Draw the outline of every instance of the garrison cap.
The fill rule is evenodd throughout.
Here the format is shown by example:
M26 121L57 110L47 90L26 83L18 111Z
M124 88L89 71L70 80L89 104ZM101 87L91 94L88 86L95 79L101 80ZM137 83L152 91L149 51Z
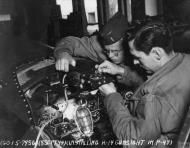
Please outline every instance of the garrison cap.
M118 41L123 37L124 37L126 30L127 32L128 26L128 22L126 17L119 12L117 12L113 17L109 19L107 23L100 31L101 42L105 45L110 45Z

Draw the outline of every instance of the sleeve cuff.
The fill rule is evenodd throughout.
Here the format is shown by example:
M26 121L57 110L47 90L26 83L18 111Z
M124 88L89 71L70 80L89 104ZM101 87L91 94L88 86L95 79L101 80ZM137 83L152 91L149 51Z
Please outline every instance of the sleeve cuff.
M105 97L104 101L104 105L106 106L110 104L114 104L119 102L123 102L122 95L121 97L120 93L116 92L114 93L112 93Z

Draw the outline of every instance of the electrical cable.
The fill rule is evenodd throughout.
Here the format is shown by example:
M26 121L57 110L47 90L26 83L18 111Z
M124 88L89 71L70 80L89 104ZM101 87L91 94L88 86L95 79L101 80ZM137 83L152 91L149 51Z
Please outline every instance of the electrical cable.
M67 75L68 74L64 74L62 81L63 85L65 83L65 79Z
M34 148L37 148L38 142L41 135L45 127L51 122L57 118L58 117L55 117L49 120L43 125L42 126L39 131L35 142ZM66 101L66 106L64 111L61 112L64 113L68 106L68 102L67 89L68 86L66 85L65 84L64 93ZM65 80L66 75L66 73L63 78L63 85Z
M48 121L43 125L42 126L39 131L35 142L34 148L37 148L38 142L41 135L45 127L51 122L57 118L58 117L54 118L53 118Z

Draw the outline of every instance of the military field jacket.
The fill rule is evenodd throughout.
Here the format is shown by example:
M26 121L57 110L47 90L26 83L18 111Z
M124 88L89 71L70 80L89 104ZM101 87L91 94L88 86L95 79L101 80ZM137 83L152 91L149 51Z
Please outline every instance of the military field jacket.
M145 140L143 145L124 145L127 147L149 147L153 146L149 143L152 139L155 143L157 139L174 140L179 133L184 117L189 105L190 97L190 55L178 54L167 63L158 71L154 74L145 82L139 87L131 98L134 103L134 107L129 110L123 103L123 99L119 93L115 93L111 94L105 98L104 103L107 109L111 123L112 123L113 129L119 140ZM169 146L163 143L159 146L162 148Z
M71 36L63 38L60 42L57 43L54 53L55 55L57 51L67 52L68 53L72 56L76 57L80 57L87 58L95 62L101 63L105 60L107 59L106 55L104 54L102 46L99 44L97 36L85 37L80 38ZM140 75L136 71L131 69L128 65L123 65L121 66L125 68L123 76L118 79L119 83L123 83L128 86L132 86L132 84L134 88L136 88L141 84L144 82L144 78Z

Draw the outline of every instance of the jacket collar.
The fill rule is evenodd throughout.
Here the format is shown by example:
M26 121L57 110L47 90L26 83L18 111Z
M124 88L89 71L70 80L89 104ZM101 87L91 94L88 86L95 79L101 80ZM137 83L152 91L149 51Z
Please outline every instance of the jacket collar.
M184 55L180 53L177 53L174 57L161 68L151 76L150 76L146 82L144 83L147 83L154 80L158 80L164 76L168 73L172 71L174 69L183 61Z
M139 90L141 95L143 94L146 94L153 89L153 87L157 81L163 77L174 69L183 61L184 55L180 53L177 53L176 56L175 56L160 69L158 71L148 78L148 80L146 81L135 91L134 96L138 96L139 95ZM138 97L136 98L138 101Z

